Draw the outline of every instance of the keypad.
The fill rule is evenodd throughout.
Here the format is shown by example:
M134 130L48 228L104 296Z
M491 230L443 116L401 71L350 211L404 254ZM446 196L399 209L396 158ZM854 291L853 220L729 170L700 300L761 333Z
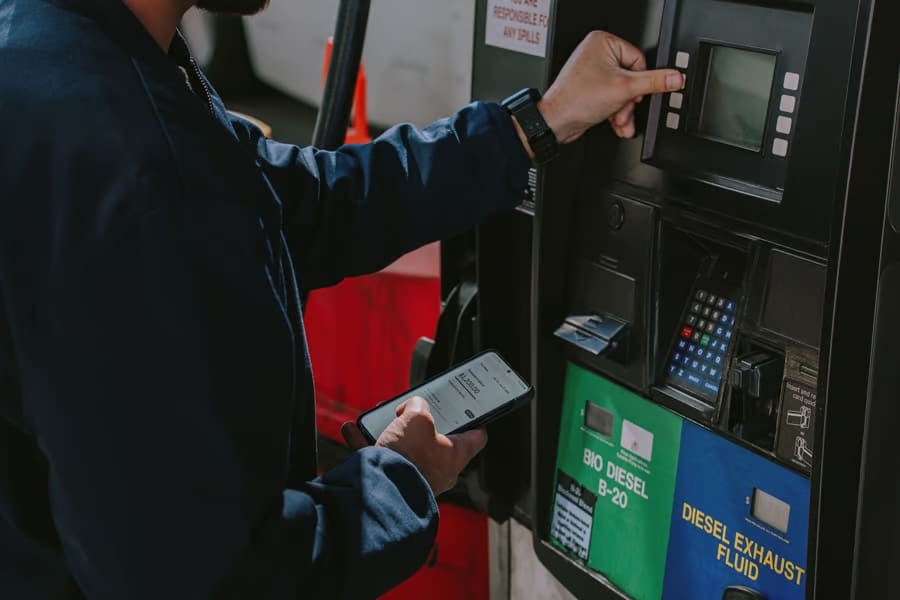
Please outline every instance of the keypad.
M729 298L711 293L707 290L698 289L694 295L667 368L667 373L672 381L703 396L716 398L722 381L723 369L731 342L737 308L737 303Z

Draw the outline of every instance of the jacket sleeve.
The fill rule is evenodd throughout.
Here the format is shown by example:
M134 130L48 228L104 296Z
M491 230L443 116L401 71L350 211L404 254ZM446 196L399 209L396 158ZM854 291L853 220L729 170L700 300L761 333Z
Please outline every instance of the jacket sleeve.
M421 130L406 124L394 127L368 145L347 145L333 152L297 147L263 139L257 129L242 121L234 121L237 133L255 145L259 159L284 204L285 230L297 264L302 286L306 290L332 285L344 277L377 271L407 252L435 240L445 239L469 229L488 215L515 207L523 198L530 162L505 109L493 103L475 103L446 119L440 120Z
M437 506L427 483L413 465L391 450L372 448L358 452L332 471L295 489L284 489L291 407L292 339L277 310L253 311L255 278L239 270L246 259L241 249L209 248L209 260L197 245L219 246L204 237L211 235L179 216L162 212L145 214L114 236L105 235L102 221L62 230L47 277L28 312L36 332L22 349L23 391L28 423L49 467L49 491L54 520L69 566L85 597L101 599L218 598L294 599L299 598L373 598L410 575L424 562L437 530ZM112 207L130 204L118 195L138 188L118 181L101 204ZM274 302L273 295L259 294L259 301ZM149 195L163 195L164 191L147 186Z

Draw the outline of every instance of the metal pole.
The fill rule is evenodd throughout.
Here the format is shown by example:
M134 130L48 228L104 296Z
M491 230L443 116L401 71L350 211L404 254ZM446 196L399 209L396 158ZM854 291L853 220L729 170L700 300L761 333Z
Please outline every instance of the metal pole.
M355 87L363 50L371 0L341 0L334 35L334 46L325 86L323 97L313 136L312 145L318 148L329 150L335 149L343 144L349 123Z

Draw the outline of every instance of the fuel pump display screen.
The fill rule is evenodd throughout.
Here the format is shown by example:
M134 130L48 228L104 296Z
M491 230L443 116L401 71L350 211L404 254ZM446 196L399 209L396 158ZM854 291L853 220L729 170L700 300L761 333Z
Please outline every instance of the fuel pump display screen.
M721 46L709 45L708 50L709 57L706 86L698 129L700 135L719 142L757 152L762 149L765 136L765 129L772 91L776 62L776 55Z

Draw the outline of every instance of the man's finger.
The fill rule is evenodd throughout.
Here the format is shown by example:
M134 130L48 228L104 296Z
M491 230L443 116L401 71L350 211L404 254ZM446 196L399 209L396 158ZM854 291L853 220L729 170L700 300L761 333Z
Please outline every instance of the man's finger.
M460 472L485 446L488 440L488 436L484 428L477 429L457 434L452 434L447 437L453 445L454 459L455 465Z
M666 92L678 91L684 88L685 81L682 73L676 70L670 69L662 69L658 70L637 72L627 72L627 88L626 93L629 98Z
M625 127L633 118L635 107L634 103L630 102L612 116L615 124L619 129Z
M341 432L348 446L355 451L369 446L369 443L356 424L352 422L346 422L342 425Z
M422 398L418 396L411 397L399 405L396 410L396 416L398 417L402 416L405 412L430 414L430 408L427 402Z
M642 71L647 68L646 60L644 54L635 46L619 37L609 34L609 42L614 45L615 51L621 66L630 70Z

